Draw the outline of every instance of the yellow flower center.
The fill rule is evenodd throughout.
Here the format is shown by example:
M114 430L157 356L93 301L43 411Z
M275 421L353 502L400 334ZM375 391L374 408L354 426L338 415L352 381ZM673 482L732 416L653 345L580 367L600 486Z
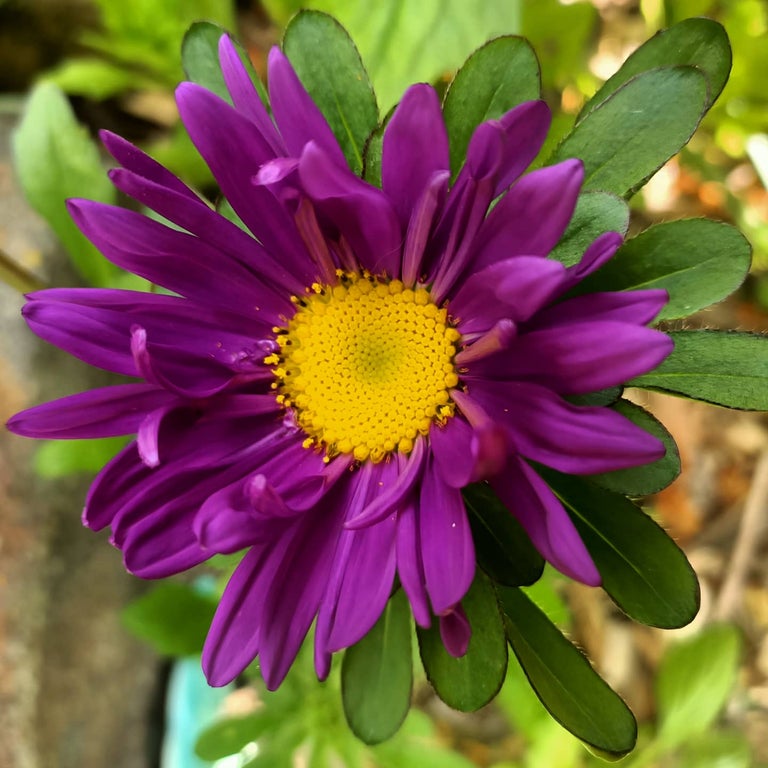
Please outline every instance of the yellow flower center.
M426 289L407 289L400 280L384 281L367 276L345 273L340 275L340 284L329 286L313 285L311 293L294 301L298 309L285 328L277 329L280 352L265 360L274 367L279 402L293 410L297 423L306 434L305 446L321 445L329 458L341 453L352 454L356 460L377 462L396 450L409 454L418 435L427 435L432 421L442 421L452 416L455 409L448 391L459 383L453 360L460 335L448 322L446 309L437 307Z

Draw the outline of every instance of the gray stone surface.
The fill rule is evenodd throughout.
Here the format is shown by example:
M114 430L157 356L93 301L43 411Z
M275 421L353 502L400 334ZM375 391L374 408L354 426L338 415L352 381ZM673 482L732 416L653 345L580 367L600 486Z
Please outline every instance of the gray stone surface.
M0 427L0 768L153 768L150 748L153 706L157 696L158 662L146 647L126 634L119 623L119 608L144 586L123 571L119 553L108 544L105 535L96 535L82 528L79 520L88 478L68 478L62 481L43 481L31 471L35 442L13 436ZM9 287L0 284L0 422L20 408L106 382L104 376L37 340L18 315L23 299ZM47 280L54 276L56 284L74 284L71 275L66 279L65 261L44 223L23 201L13 176L9 159L9 136L15 117L0 114L0 247Z

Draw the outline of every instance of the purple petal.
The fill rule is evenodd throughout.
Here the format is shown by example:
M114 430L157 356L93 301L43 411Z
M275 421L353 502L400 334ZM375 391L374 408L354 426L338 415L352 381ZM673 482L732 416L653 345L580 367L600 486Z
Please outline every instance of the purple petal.
M517 451L525 457L570 474L593 474L645 464L664 456L665 448L660 441L616 412L604 407L578 406L570 404L548 389L535 384L518 382L497 382L485 380L477 382L471 390L472 398L478 401L492 418L505 426Z
M583 166L580 160L568 160L562 163L531 172L517 182L491 211L480 230L475 247L472 269L476 271L491 264L519 255L546 256L558 242L570 220L574 209L583 178Z
M302 256L288 260L275 257L250 235L212 209L199 198L189 200L176 192L144 178L130 170L117 168L110 171L110 179L118 189L187 231L198 236L204 242L238 262L259 276L261 280L281 286L287 291L296 294L301 292L314 274L310 263Z
M509 319L517 323L528 319L560 293L566 277L566 268L558 262L531 256L517 256L494 264L470 276L463 284L449 304L451 315L458 319L458 328L462 334L489 332L500 319Z
M431 625L431 617L422 557L422 549L415 503L411 502L402 507L397 517L396 548L397 571L402 586L409 600L416 623L425 628Z
M490 482L502 501L520 522L539 551L553 566L566 575L576 580L592 586L600 586L601 578L571 519L546 483L522 459L511 457L507 467Z
M151 468L160 465L159 446L159 437L162 424L164 420L182 402L178 400L176 402L157 408L146 415L139 426L136 439L137 447L142 463Z
M387 125L383 138L382 155L382 188L393 203L403 227L407 225L419 199L435 174L449 171L450 164L447 134L438 97L434 89L427 84L416 84L407 90Z
M644 325L653 321L668 300L668 293L663 288L625 292L614 292L594 293L580 296L560 302L541 311L532 319L529 328L536 329L563 327L573 323L594 322L618 322Z
M623 383L656 367L670 354L673 348L673 340L662 332L626 323L606 321L576 323L532 332L519 336L508 350L470 366L468 377L502 378L529 381L549 388L561 394L584 394Z
M254 84L233 43L227 34L220 37L218 49L220 62L225 83L230 94L235 108L256 125L262 136L277 156L287 154L284 144Z
M144 178L153 183L167 188L183 198L187 198L196 204L202 203L200 199L191 189L172 173L137 147L119 136L103 129L99 135L107 151L124 167L129 169L139 176Z
M543 145L551 120L551 112L544 101L530 101L519 105L508 112L498 120L488 121L479 125L471 137L467 152L466 164L457 181L457 187L466 173L476 179L490 178L494 180L492 197L496 197L513 183L531 163Z
M447 420L445 424L441 426L436 423L432 424L429 435L430 444L435 466L443 482L452 488L461 488L472 482L474 475L474 458L472 450L473 432L472 428L462 417L455 417Z
M308 258L290 214L268 189L251 184L263 164L276 156L254 124L214 94L192 83L182 83L177 89L177 101L182 119L194 144L212 171L224 195L245 224L270 252L296 267L294 271L300 275L305 268Z
M79 228L104 255L117 265L181 295L205 303L229 307L236 311L259 318L265 325L276 325L291 309L290 296L276 291L242 264L208 245L198 238L163 225L133 211L92 201L70 200L68 204L69 211Z
M439 625L440 633L443 644L450 655L456 658L464 656L467 652L472 632L469 621L462 607L459 603L455 608L439 617Z
M175 404L178 400L171 394L148 384L124 384L92 390L45 403L21 412L12 417L6 425L10 431L28 437L54 439L74 439L107 437L135 433L148 412L161 407Z
M300 81L288 59L277 47L272 47L268 59L268 82L271 105L276 122L290 154L299 158L308 142L313 142L319 146L333 163L346 168L346 161L335 137L322 113L311 98Z
M344 166L337 165L314 141L305 146L299 168L302 183L306 192L312 200L318 213L330 220L349 243L359 264L373 274L378 275L385 273L392 277L398 277L400 273L402 234L396 213L383 192L361 180Z
M258 653L261 627L264 596L280 563L280 559L289 544L288 537L276 537L273 542L266 543L249 551L238 566L227 584L216 612L205 642L202 658L203 669L210 685L219 687L228 684L248 666Z
M449 172L439 172L429 180L421 196L415 204L408 226L403 252L402 278L407 286L411 286L422 277L423 261L430 233L435 222L437 213L444 203L447 192L450 176Z
M378 620L390 596L396 568L395 541L397 522L396 515L392 514L381 522L360 530L344 530L340 535L328 585L320 616L328 622L326 647L331 651L336 651L358 642ZM359 498L347 506L347 515L356 514L377 492L379 481L387 482L396 471L395 464L371 465L370 481ZM357 483L362 484L363 468ZM318 633L321 627L321 618L318 618Z
M463 598L472 582L475 569L475 555L472 537L462 497L460 491L449 487L440 477L432 460L428 460L420 495L419 510L419 523L422 558L427 591L429 595L434 613L440 615L451 609Z
M601 235L590 244L579 262L568 268L568 288L572 287L596 270L610 259L623 242L623 236L616 232L606 232Z
M344 528L353 529L365 527L379 522L389 516L403 501L421 478L426 455L425 442L423 438L417 438L411 454L406 458L399 454L395 457L399 470L394 476L380 480L380 491L354 516L348 516Z

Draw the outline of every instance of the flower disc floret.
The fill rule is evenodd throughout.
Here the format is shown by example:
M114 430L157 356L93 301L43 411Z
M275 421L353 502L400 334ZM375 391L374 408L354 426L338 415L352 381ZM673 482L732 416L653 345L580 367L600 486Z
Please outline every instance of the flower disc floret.
M394 451L409 453L417 436L427 434L433 421L442 421L454 415L449 390L459 382L453 360L460 335L449 323L446 309L437 307L426 288L407 289L400 280L383 281L369 276L344 273L336 285L314 284L308 294L295 300L297 311L278 335L281 352L272 357L280 403L293 410L298 425L307 435L306 445L321 445L329 457L341 453L353 455L359 461L370 459L376 463Z

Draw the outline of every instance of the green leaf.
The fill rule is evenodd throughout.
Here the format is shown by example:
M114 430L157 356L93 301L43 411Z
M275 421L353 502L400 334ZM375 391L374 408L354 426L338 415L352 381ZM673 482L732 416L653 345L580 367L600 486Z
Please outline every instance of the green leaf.
M52 83L67 93L79 95L96 100L104 100L126 91L133 90L157 88L157 84L154 80L135 71L98 58L79 58L66 60L60 65L44 75L44 81Z
M728 625L714 625L707 628L694 638L674 645L666 653L661 663L656 682L656 693L658 712L658 722L657 739L668 748L679 744L692 736L705 733L710 727L726 702L736 680L741 646L739 633L735 627Z
M471 135L480 123L499 117L512 108L526 101L540 98L540 71L536 55L526 39L507 35L490 41L473 53L457 73L446 94L443 110L450 143L451 170L456 174L464 162Z
M678 628L690 622L698 611L700 594L696 575L682 551L658 524L624 496L598 487L581 478L563 475L544 468L538 469L564 504L602 577L604 589L619 607L632 618L647 625L665 628Z
M670 333L675 345L673 353L654 370L632 380L629 385L676 394L728 407L749 410L768 410L768 338L757 334L722 331L678 331Z
M687 768L755 768L753 761L749 742L745 734L736 731L726 732L718 730L702 734L687 743L682 750L683 754L683 765Z
M663 442L666 450L663 457L649 464L591 476L591 480L604 488L629 496L639 497L656 493L669 485L680 474L680 459L676 443L664 426L653 416L642 408L626 400L619 400L612 408L649 433L653 435Z
M365 181L377 187L381 187L381 170L383 143L384 132L389 121L394 111L394 107L371 133L366 141L363 154L363 171L362 175Z
M110 438L63 440L47 441L41 444L35 455L34 462L35 471L42 477L57 478L80 473L96 474L114 455L126 445L128 437L112 437Z
M361 641L347 649L344 655L341 671L342 698L345 714L351 730L366 744L376 744L390 737L398 730L409 710L413 675L412 670L410 608L403 590L398 590L390 599L385 610L376 624Z
M472 633L467 653L461 658L452 657L444 648L437 620L429 629L417 628L420 652L427 678L440 698L452 708L462 711L475 711L491 701L498 692L505 678L508 656L502 618L494 589L489 579L482 571L478 570L472 585L461 603L472 628Z
M499 597L506 616L505 623L508 640L532 687L543 704L554 718L569 731L586 743L613 755L624 755L634 747L637 735L637 727L633 715L621 699L593 669L585 656L565 638L562 634L530 600L518 588L499 588Z
M707 102L707 81L699 71L689 66L653 70L635 76L586 116L560 144L549 163L575 157L583 159L585 170L584 190L600 190L629 197L690 139L706 110Z
M121 619L128 630L141 639L151 644L159 654L174 656L194 655L200 653L217 605L216 600L201 594L191 586L175 582L167 581L153 586L147 593L132 602L122 610Z
M238 753L243 747L259 738L265 732L274 727L278 727L283 716L283 712L273 712L267 707L251 714L239 717L231 717L217 721L203 730L199 735L195 743L194 750L196 755L204 760L213 761Z
M351 168L356 175L360 175L363 167L363 152L367 138L377 126L379 114L374 93L356 47L343 27L333 17L314 11L301 11L290 23L284 36L283 47L303 84L326 118L338 141Z
M12 136L13 152L16 170L25 196L30 204L49 224L67 251L75 268L86 281L95 286L109 286L122 271L104 258L76 227L65 206L66 199L73 197L84 197L106 203L115 203L116 194L107 176L95 145L84 128L78 124L64 94L52 83L41 83L32 90L21 123Z
M734 226L707 219L689 219L663 223L650 227L639 235L625 242L612 259L578 285L573 294L607 291L664 288L670 293L670 301L660 312L658 320L684 317L725 298L738 288L744 280L750 268L751 247L748 241Z
M716 100L727 81L731 65L731 49L725 29L717 22L707 18L690 18L659 32L633 52L615 74L607 80L582 109L579 119L598 106L619 88L636 75L660 67L690 65L700 69L707 78L709 85L707 108Z
M535 548L520 524L487 484L477 483L463 489L464 502L467 507L479 564L495 582L509 586L519 586L532 584L541 576L545 561Z
M587 192L579 196L572 218L564 234L549 256L568 266L578 263L589 245L600 235L609 230L625 234L629 223L629 208L625 201L615 195L602 192Z
M188 79L215 93L231 105L232 101L225 83L220 64L218 52L219 40L223 34L228 34L226 29L216 24L206 21L197 21L189 27L183 38L181 48L182 66ZM265 89L254 69L249 57L244 48L233 39L232 41L264 104L269 104Z

